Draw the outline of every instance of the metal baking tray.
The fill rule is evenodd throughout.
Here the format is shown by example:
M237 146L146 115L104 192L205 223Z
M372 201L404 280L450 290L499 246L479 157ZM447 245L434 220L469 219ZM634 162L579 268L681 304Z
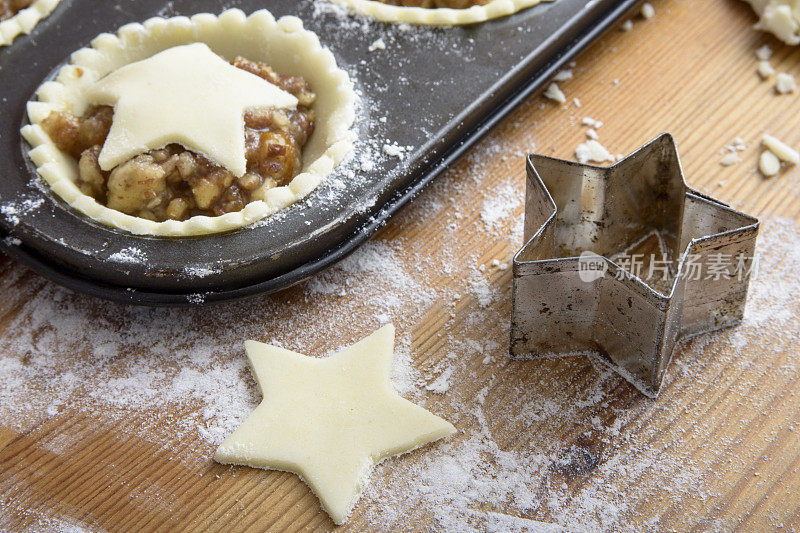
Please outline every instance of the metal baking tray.
M135 2L97 2L93 0L62 0L54 13L35 28L34 32L0 51L0 245L7 253L54 281L75 290L119 302L152 305L179 305L235 299L285 288L338 261L362 243L511 110L632 7L638 0L556 0L495 21L449 29L390 25L348 15L318 0L139 0ZM234 6L248 13L265 7L277 17L294 14L330 48L340 65L350 73L361 96L357 120L361 149L370 151L376 166L359 166L358 158L333 172L348 186L330 202L332 185L323 184L307 198L256 226L222 234L189 238L141 237L107 227L71 210L36 177L18 130L26 120L25 105L40 84L66 62L70 53L88 44L100 32L114 32L122 25L156 16L190 15L201 12L217 13ZM409 148L400 159L379 150L385 143ZM133 261L114 260L125 250L135 252ZM387 48L370 51L370 45L381 37ZM359 179L348 179L355 171Z

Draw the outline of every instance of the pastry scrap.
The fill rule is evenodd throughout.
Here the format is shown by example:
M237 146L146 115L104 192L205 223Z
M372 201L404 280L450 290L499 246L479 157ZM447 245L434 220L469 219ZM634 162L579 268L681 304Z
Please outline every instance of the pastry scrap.
M471 24L509 15L549 0L330 0L353 10L359 14L386 22L445 26Z
M795 79L792 75L785 73L780 73L776 76L775 85L775 89L777 93L783 95L792 93L797 91L798 87Z
M747 0L760 17L759 22L755 25L756 29L769 32L781 40L790 45L800 44L800 0Z
M616 161L615 156L610 153L608 149L604 147L601 143L593 139L589 139L589 140L579 145L576 149L576 158L580 164L585 164L595 162L599 163L610 162L612 163Z
M772 135L764 134L762 138L762 144L765 149L762 153L759 159L759 169L765 177L770 177L778 174L781 170L782 162L788 165L795 165L800 164L800 153L795 150L785 143Z
M566 103L566 97L565 95L556 82L552 82L548 87L543 93L543 96L560 104Z
M28 103L30 125L23 128L23 136L33 147L29 155L50 187L74 208L100 222L138 234L186 236L217 232L245 226L268 216L309 194L353 147L354 94L352 83L314 34L303 29L300 20L290 16L276 21L266 10L247 17L240 10L229 10L217 17L209 14L153 20L124 27L118 35L103 34L93 41L93 48L78 51L54 82L45 82L37 92L38 101Z
M49 15L55 8L61 0L0 0L0 46L9 45L18 35L30 33L39 21Z
M298 474L319 498L322 506L337 525L345 522L359 496L361 483L376 464L391 456L402 454L452 434L456 431L451 424L398 395L390 383L394 338L394 327L388 324L369 336L329 357L313 358L274 346L248 341L246 348L252 370L263 396L262 402L247 419L216 451L214 460L221 463L292 472Z

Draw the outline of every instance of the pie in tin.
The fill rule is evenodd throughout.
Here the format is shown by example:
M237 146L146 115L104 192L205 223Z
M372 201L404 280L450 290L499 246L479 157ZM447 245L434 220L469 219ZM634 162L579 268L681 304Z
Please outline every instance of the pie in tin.
M354 90L348 75L338 67L333 56L295 16L276 20L263 9L249 16L236 9L218 15L200 14L192 17L158 18L122 27L116 35L102 34L89 47L75 52L53 81L45 82L37 92L37 100L28 103L29 124L21 132L32 148L29 154L41 176L68 205L97 221L138 235L189 236L237 229L261 220L308 195L353 148Z
M549 0L329 0L335 3L342 5L361 15L373 18L380 21L420 25L449 26L472 24L506 16Z

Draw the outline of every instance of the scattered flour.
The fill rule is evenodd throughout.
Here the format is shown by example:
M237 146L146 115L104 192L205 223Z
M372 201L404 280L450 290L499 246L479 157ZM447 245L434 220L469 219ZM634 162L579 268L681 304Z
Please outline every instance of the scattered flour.
M743 361L742 348L776 338L770 354L778 362L780 352L794 362L778 365L776 371L798 380L800 322L795 295L800 288L800 246L800 228L792 221L778 219L764 224L759 250L761 261L760 275L752 280L745 321L741 326L680 344L662 398L655 402L638 396L634 405L610 409L620 378L603 368L588 369L594 375L578 388L566 387L559 377L537 372L528 387L510 389L503 384L510 376L501 365L480 384L485 387L475 394L450 387L451 403L477 423L460 439L449 440L414 461L380 467L398 477L389 479L377 473L367 491L369 524L387 526L407 515L433 520L442 531L661 531L659 515L635 521L643 511L632 503L655 498L685 505L685 494L694 493L701 502L714 500L715 495L704 490L706 476L715 476L713 466L689 459L692 448L675 444L674 438L697 443L709 439L714 427L694 426L689 431L674 429L669 437L659 438L660 429L647 423L651 417L669 416L680 394L669 389L708 386L715 381L722 366L748 367L769 354L756 350ZM733 446L718 460L737 469L746 468L743 456L752 453L734 446L736 437L713 436ZM561 442L559 428L575 424L585 428L586 442ZM550 369L583 366L580 358L524 363ZM594 415L600 407L613 416L610 420ZM520 439L509 439L508 434L521 435ZM502 430L504 437L494 436Z
M28 198L24 197L17 200L12 200L0 203L0 215L13 226L19 225L20 217L35 213L44 203L44 198Z
M482 222L490 229L496 229L511 216L517 213L522 203L524 196L524 192L520 190L512 184L506 184L491 191L487 196L483 204L480 215Z
M201 278L210 276L221 272L220 268L216 268L205 266L188 266L183 269L186 276L190 277Z
M276 296L261 296L251 300L190 309L137 308L103 302L62 289L3 257L0 261L5 273L0 279L0 314L6 321L5 334L0 335L0 425L24 434L47 420L78 416L113 430L117 439L140 439L168 452L171 459L204 469L215 446L244 420L260 399L246 363L242 342L247 339L269 342L311 355L324 355L350 343L389 321L396 323L398 333L392 379L397 391L436 412L439 399L449 396L424 390L439 378L436 389L452 388L465 368L457 361L429 376L419 362L426 352L413 344L416 324L442 301L456 301L454 289L438 284L430 271L451 276L475 276L470 285L486 307L498 300L497 279L476 269L479 250L458 251L459 242L434 254L406 248L402 236L389 243L376 237L335 266ZM510 248L519 247L520 228L524 156L533 147L481 141L476 154L430 186L427 193L398 215L408 225L439 212L448 213L454 223L461 220L451 201L462 192L471 192L487 175L489 160L512 156L520 163L508 182L499 186L509 204L491 227L481 230L485 235L510 239ZM14 499L0 499L0 531L4 525L3 516L37 513L36 524L54 523L59 510L46 508L20 509ZM67 457L81 444L69 438L46 439L41 446ZM141 250L129 248L115 252L122 262L147 260ZM460 297L458 306L479 306L474 297ZM480 351L502 349L483 340ZM190 268L186 274L207 275L207 270ZM480 312L484 317L497 315L489 308ZM4 480L0 479L0 493L8 493ZM478 365L490 354L476 354ZM170 499L157 503L169 509ZM521 199L512 198L515 187Z
M147 262L147 256L143 251L135 247L127 247L129 248L124 248L119 251L109 255L108 260L113 262L125 264L143 264Z
M788 220L765 220L759 243L761 273L752 283L744 325L681 344L659 401L639 397L620 377L584 358L519 362L507 359L511 272L501 268L521 244L525 154L533 150L530 141L496 141L492 135L398 215L396 224L408 232L418 231L436 215L447 214L444 231L477 233L479 240L453 239L448 247L432 248L422 239L406 240L402 231L388 242L379 235L333 267L276 296L267 295L246 301L183 310L129 307L97 301L62 289L2 258L0 317L7 323L0 336L0 419L6 428L35 435L37 424L77 415L113 427L116 437L144 439L194 469L205 469L215 446L247 416L260 399L247 366L242 343L246 338L273 343L311 355L326 355L392 320L399 331L391 381L399 392L455 423L459 435L378 466L353 517L353 528L370 531L409 530L417 523L438 531L658 531L669 527L634 504L657 500L698 517L719 499L707 488L716 462L744 472L756 452L736 447L735 437L719 436L711 426L655 424L650 421L715 401L713 390L684 405L682 392L691 387L713 388L725 368L741 370L742 405L767 410L746 392L763 374L796 381L800 372L800 330L797 295L800 290L800 228ZM504 178L478 209L463 204L493 171L492 161L511 156L519 163L512 177ZM14 500L0 498L0 530L7 513L39 513L40 530L101 529L67 521L47 509L20 510ZM727 450L706 462L691 459L691 445L715 439ZM78 444L63 436L40 443L55 455L68 457ZM426 317L436 324L435 346L418 344L416 327ZM166 489L147 497L167 511L173 504ZM383 151L382 143L368 146L368 158ZM120 257L146 260L129 248ZM8 481L0 479L0 493L9 493ZM771 345L769 353L746 348ZM314 2L321 9L334 9L326 2Z
M413 147L400 146L395 143L391 144L383 144L383 152L389 156L402 159L407 151Z
M454 371L454 367L449 367L442 372L434 381L425 387L426 390L439 394L445 394L450 388L450 380L452 377Z
M241 349L243 339L253 338L317 356L333 351L391 319L399 325L393 378L396 389L456 423L460 435L377 467L353 519L365 530L396 530L424 520L440 531L582 531L659 529L659 516L645 517L631 502L657 497L680 503L686 491L714 499L703 487L711 465L687 460L690 450L672 446L673 439L708 440L713 427L693 426L689 437L677 428L665 439L658 436L663 427L649 424L651 418L670 414L685 387L710 386L725 366L771 365L770 354L783 354L774 371L785 379L797 379L800 365L800 328L796 295L800 288L800 229L790 220L765 222L759 243L760 273L752 282L744 325L681 344L662 396L656 403L629 391L622 378L583 358L518 362L507 359L508 311L503 298L509 283L490 276L503 262L485 272L471 266L465 271L472 300L456 299L470 314L463 323L447 322L441 329L448 354L428 370L422 348L414 346L411 325L455 293L431 283L427 269L462 268L463 258L441 249L433 263L399 244L373 239L339 264L279 297L265 296L251 301L187 310L136 308L105 304L67 292L14 264L0 280L0 312L10 320L0 343L0 418L6 426L23 432L46 420L72 411L114 425L116 433L149 440L188 464L205 464L215 445L244 419L260 400ZM430 193L399 216L407 225L433 211L451 209L447 199L459 194L460 180L451 172ZM68 438L41 444L56 454L69 454L76 444ZM768 338L775 351L744 357L744 347L764 344ZM500 219L482 229L487 236L508 233ZM563 427L583 428L584 440L565 439ZM732 445L726 457L742 469L741 451ZM482 153L504 152L509 148L484 142ZM0 511L20 512L13 502L0 500ZM469 166L470 173L480 179L481 166ZM39 522L55 524L56 519L44 514ZM506 182L509 200L516 182ZM507 210L518 217L522 206Z

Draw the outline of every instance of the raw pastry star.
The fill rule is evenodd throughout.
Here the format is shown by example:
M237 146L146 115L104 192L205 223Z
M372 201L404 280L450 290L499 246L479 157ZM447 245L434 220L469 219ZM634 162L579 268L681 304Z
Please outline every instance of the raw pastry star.
M241 426L216 451L214 461L226 464L237 464L296 473L309 485L335 523L343 524L358 497L361 482L375 464L390 456L404 453L454 433L455 429L451 424L403 398L394 391L389 378L393 359L394 327L387 325L355 344L327 358L313 358L277 347L252 341L245 344L253 373L263 396L262 402Z
M106 76L89 88L87 97L92 103L115 106L114 120L108 137L99 156L101 169L108 171L142 153L174 142L204 155L237 176L242 176L246 171L244 116L246 110L256 108L294 108L298 102L294 96L261 78L231 65L213 52L203 42L170 48L147 59L127 65Z

